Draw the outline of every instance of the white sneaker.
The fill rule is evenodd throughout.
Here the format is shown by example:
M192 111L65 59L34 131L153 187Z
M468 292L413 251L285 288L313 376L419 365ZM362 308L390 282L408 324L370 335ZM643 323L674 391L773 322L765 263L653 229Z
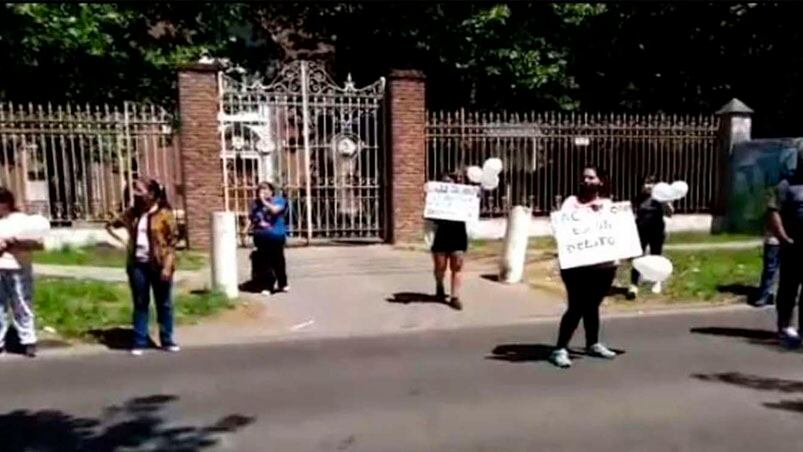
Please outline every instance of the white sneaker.
M163 349L168 352L175 353L179 352L182 349L177 345L172 345L168 346L163 348Z
M131 349L130 352L131 355L134 356L138 357L143 355L144 353L145 352L141 349L137 348L138 349Z
M652 289L652 293L656 295L657 295L661 294L662 290L662 285L660 282L656 282L653 286Z
M567 368L571 367L572 363L569 357L567 349L561 347L561 349L554 350L550 356L549 361L558 367L563 368Z
M797 340L801 339L800 338L798 331L793 327L787 327L782 330L781 333L782 336L788 339Z
M626 298L629 300L633 300L637 298L639 292L639 288L635 285L631 285L628 290Z
M611 350L601 343L597 343L587 348L589 355L602 358L609 359L614 359L618 354Z

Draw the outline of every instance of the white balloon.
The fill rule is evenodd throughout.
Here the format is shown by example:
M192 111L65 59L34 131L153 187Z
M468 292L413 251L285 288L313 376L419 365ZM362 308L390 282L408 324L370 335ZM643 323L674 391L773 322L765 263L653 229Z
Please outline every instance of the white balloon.
M488 172L484 172L481 181L481 185L482 189L487 190L492 190L498 187L500 181L498 175Z
M655 255L650 255L634 259L632 263L634 268L642 275L645 280L656 282L663 282L672 274L673 266L671 262L666 257Z
M674 200L678 200L685 197L689 190L688 184L684 181L676 181L671 184L670 188L671 188L674 194Z
M660 182L653 187L652 192L652 198L660 202L669 202L674 200L675 193L671 186L664 182Z
M503 167L503 163L501 159L497 158L490 158L484 162L482 170L484 174L491 173L494 175L498 175L502 171Z
M475 183L480 183L483 175L483 169L478 166L471 166L467 168L467 177L470 182Z
M50 221L40 215L29 215L19 212L15 212L0 220L0 238L6 239L11 238L17 238L27 240L39 240L44 239L50 229Z

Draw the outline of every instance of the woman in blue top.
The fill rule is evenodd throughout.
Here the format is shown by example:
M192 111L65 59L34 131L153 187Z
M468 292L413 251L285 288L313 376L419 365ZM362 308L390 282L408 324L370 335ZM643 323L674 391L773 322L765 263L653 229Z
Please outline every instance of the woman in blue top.
M268 182L259 183L258 197L254 203L250 217L253 231L254 243L257 249L254 256L256 273L254 281L264 285L269 291L273 292L278 282L278 292L289 292L289 286L287 282L286 267L284 252L286 241L286 233L285 216L287 208L287 201L280 195L276 194L274 185Z

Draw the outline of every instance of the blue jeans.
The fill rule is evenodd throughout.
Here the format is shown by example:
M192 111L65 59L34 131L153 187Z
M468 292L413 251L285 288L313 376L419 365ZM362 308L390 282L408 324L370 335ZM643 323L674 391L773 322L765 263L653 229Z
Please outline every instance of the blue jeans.
M174 318L172 302L172 281L163 281L159 270L155 269L148 263L136 263L128 268L128 273L133 303L133 319L134 339L133 348L146 348L149 344L149 309L151 289L153 292L160 331L160 343L162 347L174 345L173 336L173 330Z
M757 303L764 304L770 302L774 294L775 279L780 265L780 245L765 244L763 255L763 267L760 285L758 292Z

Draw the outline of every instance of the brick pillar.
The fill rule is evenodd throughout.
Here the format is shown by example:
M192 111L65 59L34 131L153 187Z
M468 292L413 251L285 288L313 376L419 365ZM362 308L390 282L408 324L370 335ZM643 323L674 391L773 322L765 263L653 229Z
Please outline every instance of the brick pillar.
M218 65L202 64L192 64L180 68L178 75L180 127L180 156L183 179L187 228L187 241L191 249L205 249L210 246L211 234L211 213L225 209L223 194L223 176L220 155L220 136L218 130L218 87L217 74L219 69Z
M390 228L390 242L395 243L412 243L421 241L423 236L424 185L426 181L426 144L425 131L426 123L425 100L425 78L422 72L411 70L393 70L390 75L389 93L390 99L390 131L391 135L390 182L391 195Z

